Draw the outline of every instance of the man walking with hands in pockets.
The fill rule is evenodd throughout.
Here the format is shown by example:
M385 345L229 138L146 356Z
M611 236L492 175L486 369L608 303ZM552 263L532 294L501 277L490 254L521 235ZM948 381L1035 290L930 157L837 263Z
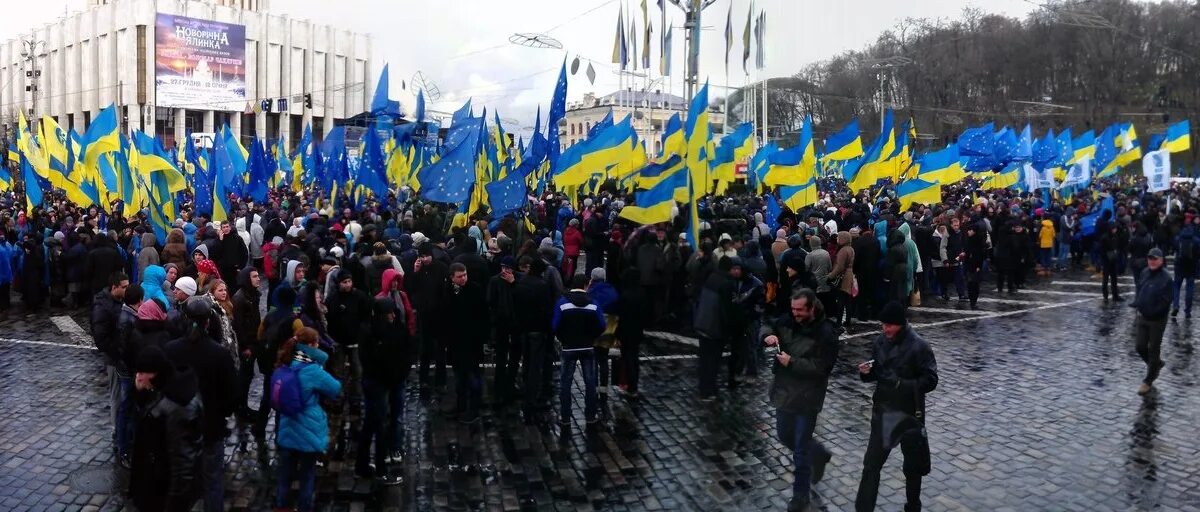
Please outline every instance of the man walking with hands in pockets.
M894 301L887 304L879 314L882 332L873 342L872 351L873 359L858 365L861 381L878 383L874 392L870 439L864 459L864 467L855 505L858 512L874 511L880 482L880 472L892 448L899 444L904 456L903 471L906 483L906 499L905 512L921 511L920 491L922 477L930 472L930 453L924 426L925 394L934 390L938 382L936 359L930 347L907 323L904 307Z

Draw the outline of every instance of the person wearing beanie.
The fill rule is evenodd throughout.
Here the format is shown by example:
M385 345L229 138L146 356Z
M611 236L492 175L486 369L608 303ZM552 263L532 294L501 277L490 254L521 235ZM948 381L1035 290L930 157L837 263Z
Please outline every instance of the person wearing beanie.
M190 366L195 372L203 407L203 470L199 476L203 485L205 509L214 509L224 501L224 443L228 433L226 427L227 418L235 412L237 391L237 372L228 350L211 337L208 327L210 322L217 321L213 316L213 304L208 297L196 296L188 299L172 313L182 312L189 326L185 335L167 343L164 350L168 357L175 366Z
M699 336L699 396L702 401L711 403L716 397L719 366L725 341L731 336L731 319L733 306L732 283L730 276L733 260L723 257L716 263L716 271L710 273L704 281L697 295L693 325ZM729 380L732 385L735 378L735 361L731 358L729 366Z
M778 440L792 450L795 465L792 497L788 507L789 511L806 511L810 500L810 485L822 479L825 466L831 458L830 452L812 437L817 418L822 409L831 373L837 360L840 347L838 338L839 328L825 317L824 306L811 289L801 288L794 291L788 298L790 312L765 322L756 339L766 345L780 347L774 362L774 378L770 391L770 399L776 410L776 432Z
M613 348L615 340L615 330L618 325L617 301L618 297L617 291L606 279L607 275L606 270L600 266L590 271L590 279L587 286L587 294L589 299L600 308L606 319L606 331L595 341L594 350L598 372L598 392L602 395L607 395L610 382L609 362L608 358L609 350Z
M928 441L925 435L925 395L937 388L938 380L936 359L930 345L919 336L907 321L905 307L899 302L891 301L880 310L881 333L874 340L872 346L872 359L857 365L861 381L876 383L873 400L870 438L864 460L864 467L855 503L857 511L874 511L879 489L880 473L889 453L897 444L901 446L904 458L903 470L906 484L906 510L921 510L921 478L930 473L930 458Z
M129 481L129 496L138 510L190 510L200 495L200 468L203 443L202 418L204 414L196 376L189 367L176 367L159 346L148 346L137 354L133 368L136 389L147 397L136 427L137 436L134 440Z

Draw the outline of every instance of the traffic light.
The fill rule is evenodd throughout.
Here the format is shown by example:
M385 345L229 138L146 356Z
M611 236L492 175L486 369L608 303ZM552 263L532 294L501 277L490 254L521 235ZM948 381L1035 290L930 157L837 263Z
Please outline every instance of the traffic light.
M312 109L312 97L311 93L306 93L303 97L304 108L308 109Z

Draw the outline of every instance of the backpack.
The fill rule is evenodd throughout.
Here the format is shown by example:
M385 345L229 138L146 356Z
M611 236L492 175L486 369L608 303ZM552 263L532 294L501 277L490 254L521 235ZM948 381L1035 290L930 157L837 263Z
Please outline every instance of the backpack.
M299 373L307 364L294 367L290 365L278 367L271 374L271 407L281 414L288 416L294 416L300 414L305 408L300 382Z

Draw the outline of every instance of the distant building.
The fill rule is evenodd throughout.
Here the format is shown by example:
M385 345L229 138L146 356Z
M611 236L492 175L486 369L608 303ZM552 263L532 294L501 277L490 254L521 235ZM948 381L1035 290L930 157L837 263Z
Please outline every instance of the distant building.
M169 147L190 132L210 134L225 123L244 140L254 136L271 140L282 137L294 145L309 122L318 138L337 122L367 110L375 84L372 72L372 37L311 21L270 13L268 0L88 0L88 9L56 20L0 44L0 83L12 84L0 89L0 121L10 139L20 112L30 117L52 116L59 125L83 133L93 117L110 104L117 104L124 130L136 129L162 136Z
M581 101L568 103L565 118L559 125L559 138L562 150L585 138L591 127L602 120L612 110L614 122L619 122L629 115L633 116L632 124L640 140L644 141L648 155L652 158L661 153L663 131L672 115L679 114L682 122L686 120L688 105L683 97L661 92L619 91L600 97L588 92ZM724 114L717 109L710 108L709 121L714 134L721 133L724 122Z

